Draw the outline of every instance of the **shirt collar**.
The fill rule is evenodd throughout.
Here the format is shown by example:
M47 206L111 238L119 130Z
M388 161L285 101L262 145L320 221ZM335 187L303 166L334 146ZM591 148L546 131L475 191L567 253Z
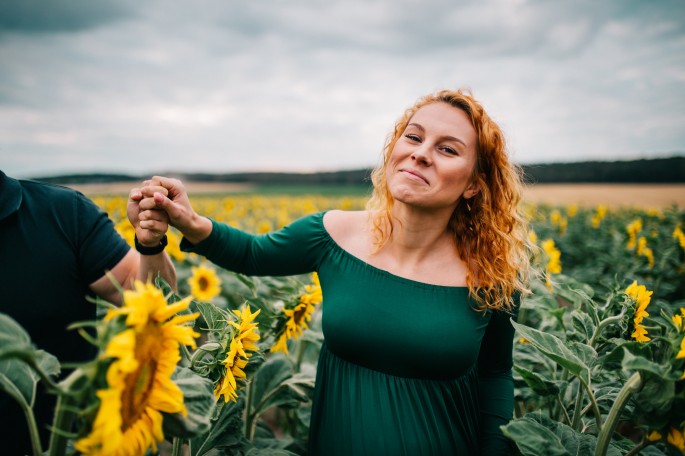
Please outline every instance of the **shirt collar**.
M18 210L22 201L22 187L18 181L5 175L4 172L0 171L0 221L5 219Z

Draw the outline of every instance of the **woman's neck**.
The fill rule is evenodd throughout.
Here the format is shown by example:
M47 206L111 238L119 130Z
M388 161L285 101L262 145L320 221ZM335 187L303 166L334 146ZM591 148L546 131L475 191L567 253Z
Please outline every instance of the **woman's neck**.
M398 260L416 264L438 251L445 253L445 246L454 246L454 241L448 230L448 225L451 214L451 210L420 210L402 205L395 204L391 213L394 228L390 239L383 249L390 253Z

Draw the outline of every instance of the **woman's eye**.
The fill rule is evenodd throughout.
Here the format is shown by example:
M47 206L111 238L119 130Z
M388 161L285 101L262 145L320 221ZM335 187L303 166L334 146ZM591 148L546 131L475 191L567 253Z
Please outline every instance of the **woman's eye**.
M447 146L443 146L442 149L445 152L451 155L458 155L457 151L456 150L452 148Z
M420 137L416 135L412 134L406 134L405 137L412 141L416 142L420 142Z

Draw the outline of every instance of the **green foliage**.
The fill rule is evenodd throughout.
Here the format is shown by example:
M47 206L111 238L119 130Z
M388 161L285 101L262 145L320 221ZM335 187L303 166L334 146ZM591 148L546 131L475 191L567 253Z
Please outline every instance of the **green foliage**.
M663 211L621 210L536 206L527 214L539 240L552 239L561 253L562 274L545 275L548 258L542 250L533 259L537 272L531 284L532 294L524 299L517 320L512 323L518 332L514 350L515 418L502 429L523 455L637 455L677 454L680 450L666 439L669 434L685 431L685 359L679 355L684 348L685 330L673 319L685 305L685 250L674 236L674 229L685 224L685 213L674 208ZM269 351L286 327L285 309L294 309L310 277L249 277L218 269L222 293L210 302L193 301L186 313L199 312L194 328L200 335L197 349L181 351L183 358L173 377L183 392L188 415L164 415L163 428L175 455L186 451L191 455L306 455L312 392L322 337L319 306L300 339L288 341L287 355ZM102 384L106 377L98 359L81 367L59 384L53 382L60 368L57 359L33 347L26 332L7 316L0 314L0 391L15 398L24 408L29 421L37 381L43 381L58 395L63 406L56 428L75 431L51 441L50 454L66 454L68 441L85 434L98 409L93 384ZM255 313L260 337L244 368L245 378L236 377L236 401L216 399L215 388L226 373L226 359L238 322L235 312L247 305ZM179 292L159 278L154 282L172 304L190 293L187 284L192 268L204 260L191 256L176 260ZM638 343L634 337L637 303L624 290L635 280L653 292L642 324L650 340ZM101 347L124 327L123 320L107 323L78 323L73 328L95 327L97 336L90 341ZM642 220L633 245L627 227L636 219ZM661 438L647 439L652 431L659 431ZM268 222L276 225L273 213ZM636 245L642 237L642 250Z
M211 426L211 418L215 411L215 398L213 392L214 386L212 382L206 378L199 376L189 369L181 367L177 367L172 378L182 391L187 414L165 414L163 422L164 436L171 437L190 438L208 432Z
M684 214L673 208L664 212L631 210L607 211L592 209L537 207L531 218L538 239L553 239L560 252L564 273L535 279L532 285L533 294L524 301L516 326L518 341L514 352L517 416L503 430L515 442L519 452L526 455L563 454L663 454L676 448L665 440L670 432L682 433L685 422L685 381L681 380L685 367L683 359L677 356L682 347L685 331L671 317L683 313L684 254L673 231L682 224ZM639 306L634 298L626 294L626 288L635 280L653 293L642 322L634 320ZM645 327L648 339L637 342L635 329L638 324ZM533 260L543 271L547 257L541 253ZM638 218L641 222L632 227L642 227L631 236L629 225ZM646 435L657 430L662 438L651 441Z

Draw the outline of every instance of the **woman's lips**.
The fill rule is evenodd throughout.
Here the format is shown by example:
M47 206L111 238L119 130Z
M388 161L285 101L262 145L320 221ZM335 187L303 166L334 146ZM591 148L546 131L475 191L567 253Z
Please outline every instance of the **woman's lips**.
M427 179L419 172L411 169L401 169L400 171L404 173L410 174L410 175L422 180L423 181L427 184L429 183Z

